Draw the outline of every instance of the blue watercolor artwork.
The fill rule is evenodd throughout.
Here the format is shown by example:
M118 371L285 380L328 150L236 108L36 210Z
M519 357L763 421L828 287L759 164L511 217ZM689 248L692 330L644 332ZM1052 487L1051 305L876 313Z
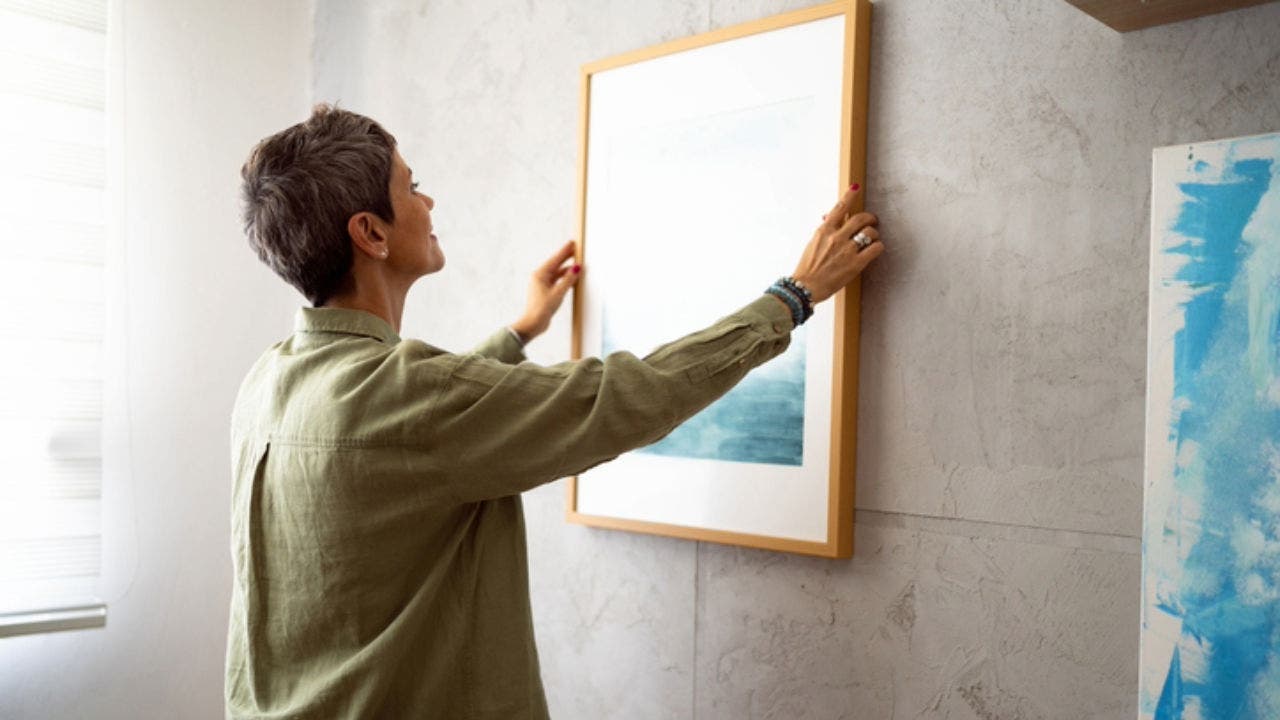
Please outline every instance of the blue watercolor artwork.
M1280 138L1278 134L1159 149L1154 157L1148 384L1147 461L1143 541L1143 592L1139 712L1142 718L1154 720L1259 720L1280 718L1280 181Z
M803 465L805 390L805 364L806 328L802 326L792 333L791 344L784 353L750 372L737 386L658 442L635 451L642 454L699 459L796 466ZM606 307L603 324L604 352L608 354L620 349L610 333Z
M802 238L812 231L807 220L797 221L807 204L799 197L824 172L796 159L804 148L814 100L803 97L636 129L602 148L611 196L644 199L641 207L659 210L618 213L614 224L599 222L593 229L608 240L609 248L596 254L605 266L610 296L600 302L601 353L627 350L643 355L650 341L672 339L706 325L739 299L755 297L771 280L778 267L787 267L799 245L779 238ZM643 455L802 467L804 450L807 329L794 331L788 351L750 372L735 388L658 442L633 452ZM651 278L665 276L674 257L685 266L718 268L710 277L682 285L677 293L656 293ZM744 191L763 199L743 206Z

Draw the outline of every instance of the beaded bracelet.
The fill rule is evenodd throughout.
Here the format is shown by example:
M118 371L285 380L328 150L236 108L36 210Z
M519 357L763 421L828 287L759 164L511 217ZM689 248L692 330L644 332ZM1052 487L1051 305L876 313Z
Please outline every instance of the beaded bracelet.
M788 278L783 278L776 282L765 291L768 294L774 295L785 302L791 311L794 326L797 327L802 324L813 315L813 309L810 297L802 286L792 287L787 281L795 282Z
M792 277L782 277L778 282L788 289L794 291L798 295L802 296L805 303L811 311L813 298L812 293L804 284Z
M765 290L765 294L769 294L779 298L788 306L793 322L793 326L799 326L803 321L803 311L800 303L791 292L786 290L775 284Z
M813 314L812 293L802 284L789 276L780 278L775 284L785 290L789 291L797 300L801 310L800 321L796 323L797 326L808 320Z

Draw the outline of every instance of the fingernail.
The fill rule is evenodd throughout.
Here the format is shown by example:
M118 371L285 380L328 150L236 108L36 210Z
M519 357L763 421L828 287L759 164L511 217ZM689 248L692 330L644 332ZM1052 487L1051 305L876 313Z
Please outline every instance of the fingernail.
M576 273L580 273L581 271L581 265L574 265L572 269L572 272Z
M850 190L853 191L857 191L860 187L859 183L855 183L850 186Z

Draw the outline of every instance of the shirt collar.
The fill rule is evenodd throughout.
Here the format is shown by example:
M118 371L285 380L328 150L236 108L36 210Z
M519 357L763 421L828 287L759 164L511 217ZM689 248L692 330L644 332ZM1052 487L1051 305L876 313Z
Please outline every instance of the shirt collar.
M385 320L367 312L342 308L304 308L299 309L295 319L295 332L306 333L329 332L371 337L388 344L400 343L401 338Z

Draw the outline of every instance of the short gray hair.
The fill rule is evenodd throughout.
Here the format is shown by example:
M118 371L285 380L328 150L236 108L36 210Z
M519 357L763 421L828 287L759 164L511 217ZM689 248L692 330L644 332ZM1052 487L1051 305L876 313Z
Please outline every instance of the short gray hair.
M308 119L258 142L241 170L244 227L250 245L269 267L301 292L315 306L321 306L344 286L353 261L351 242L346 226L351 215L368 210L389 223L395 220L389 190L395 138L373 119L326 104L317 105Z

